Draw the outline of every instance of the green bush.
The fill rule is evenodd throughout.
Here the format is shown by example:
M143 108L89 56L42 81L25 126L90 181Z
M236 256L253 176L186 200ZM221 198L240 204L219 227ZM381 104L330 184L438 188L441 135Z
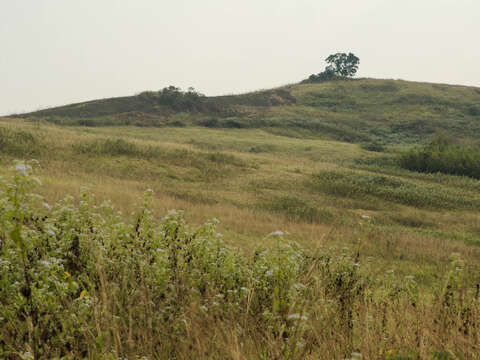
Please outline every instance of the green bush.
M309 76L308 81L313 83L318 82L322 82L334 80L343 79L343 77L335 74L334 72L329 70L324 71L317 74L313 74Z
M125 223L108 202L94 207L94 199L87 191L82 191L79 203L69 196L55 206L45 203L41 197L29 191L39 181L31 176L32 165L19 163L12 183L0 183L0 335L0 358L13 358L13 354L32 352L34 358L61 357L67 354L76 354L75 358L88 356L96 359L112 346L114 340L110 331L117 321L124 323L133 316L136 322L132 337L141 342L142 332L135 329L151 329L157 349L165 348L170 337L173 352L176 337L185 336L185 329L179 321L193 303L198 303L202 312L216 311L220 315L241 314L248 299L251 312L267 317L272 324L285 322L288 314L284 311L293 309L294 284L305 269L303 265L305 258L301 249L280 239L272 250L259 249L253 263L237 250L226 245L215 231L216 219L197 229L191 229L185 222L181 211L172 211L158 224L149 208L153 193L149 190L129 223Z
M383 144L379 142L375 141L370 141L372 142L369 142L361 144L362 149L374 152L383 152L386 150Z
M25 158L36 154L40 151L41 147L37 138L30 132L23 130L6 127L1 126L0 129L0 153L5 154L21 157Z
M399 158L399 162L400 166L406 169L419 172L430 173L436 173L438 172L447 174L472 177L476 179L480 179L480 148L470 147L443 142L441 140L432 142L430 145L423 147L416 147L402 154Z

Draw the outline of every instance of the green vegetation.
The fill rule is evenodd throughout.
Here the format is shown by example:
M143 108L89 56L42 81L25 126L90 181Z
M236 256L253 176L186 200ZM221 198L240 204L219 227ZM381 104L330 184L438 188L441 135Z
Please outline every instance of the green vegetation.
M275 197L265 200L265 202L260 204L260 207L265 209L273 213L283 214L289 219L295 221L303 221L313 223L330 222L333 220L333 216L329 211L321 209L315 206L311 205L297 197L289 196L284 196L280 197Z
M157 92L149 91L143 92L136 96L142 99L147 103L163 106L165 106L174 111L193 112L210 112L215 113L220 111L220 110L215 103L208 101L204 95L197 92L193 88L189 88L187 92L183 92L181 89L174 86L170 86Z
M416 147L401 155L399 161L402 167L409 170L428 173L436 173L438 172L462 176L468 176L473 178L480 179L480 147L469 146L452 144L445 140L439 139L422 148Z
M372 278L369 261L360 259L360 246L355 251L331 249L303 249L299 244L284 239L281 231L272 232L265 240L274 240L271 246L258 245L251 257L226 244L215 230L216 219L198 228L191 228L186 224L182 212L172 211L160 222L156 221L151 208L154 193L149 189L127 222L108 201L97 205L94 197L83 189L78 201L69 196L52 206L31 190L40 181L31 175L36 162L17 163L12 181L1 181L0 306L0 356L5 359L78 358L231 358L240 352L245 359L258 357L291 359L357 357L358 352L367 358L399 359L407 352L409 358L473 358L479 355L475 344L479 341L476 325L480 319L477 277L470 272L469 265L456 255L429 299L421 297L417 282L413 276L395 277L392 272ZM367 239L361 237L358 244Z
M385 152L386 150L386 149L383 144L377 141L370 141L372 142L363 143L361 144L362 148L369 151L380 152Z
M10 127L0 127L0 152L4 154L15 156L30 156L35 155L39 151L37 138L30 132L25 131Z
M32 121L46 121L60 125L103 126L125 125L167 127L203 126L210 128L227 128L260 129L276 134L305 138L328 139L360 143L380 142L383 146L424 143L439 133L447 133L458 139L474 139L480 128L479 114L480 90L475 88L388 80L361 79L355 80L349 79L315 83L304 83L239 95L205 97L192 90L185 93L174 87L155 92L146 92L136 96L101 100L65 106L22 115Z
M359 58L352 53L338 53L330 55L325 61L329 64L326 70L333 71L336 75L344 77L351 77L355 75L358 69L359 62L360 62Z
M412 206L419 208L456 209L476 209L480 208L480 203L477 198L472 198L466 195L463 196L457 192L450 189L446 189L439 185L427 184L417 184L412 181L405 181L394 177L372 174L365 174L354 172L327 170L313 175L310 187L314 191L320 191L332 196L364 200L370 203L375 202L375 199Z
M378 359L480 359L479 339L480 179L450 169L475 169L474 156L480 124L477 109L480 92L475 88L385 80L360 79L301 84L240 95L205 97L191 89L185 92L175 88L123 98L99 100L0 120L0 359L59 358L119 359L124 358L338 359L351 358ZM424 172L409 170L412 153L422 166L436 159L437 168ZM431 143L441 133L449 133L455 143Z
M335 80L344 79L349 77L353 77L357 72L360 60L352 53L337 53L329 56L324 60L329 64L324 71L317 74L311 74L307 81L314 82L318 82Z

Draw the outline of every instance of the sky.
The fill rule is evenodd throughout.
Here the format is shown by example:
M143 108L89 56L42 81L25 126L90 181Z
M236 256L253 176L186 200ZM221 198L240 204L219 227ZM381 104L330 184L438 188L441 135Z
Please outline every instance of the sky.
M480 0L470 0L234 0L0 0L0 115L26 112L54 106L107 97L132 95L145 90L158 90L171 84L185 89L190 86L207 95L231 94L269 88L297 82L323 70L326 56L338 52L352 52L361 59L357 76L480 86L480 17Z

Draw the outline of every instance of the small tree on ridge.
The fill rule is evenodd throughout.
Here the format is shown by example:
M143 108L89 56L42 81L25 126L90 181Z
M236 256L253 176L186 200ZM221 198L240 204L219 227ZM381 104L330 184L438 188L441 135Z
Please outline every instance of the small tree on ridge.
M353 77L356 73L358 69L360 59L352 53L337 53L329 56L325 61L329 64L326 69L326 71L333 71L334 75L345 77Z
M314 82L318 82L332 80L336 79L343 78L353 77L358 70L360 59L352 53L337 53L331 55L325 60L328 64L323 72L317 74L313 74L309 77L308 81Z

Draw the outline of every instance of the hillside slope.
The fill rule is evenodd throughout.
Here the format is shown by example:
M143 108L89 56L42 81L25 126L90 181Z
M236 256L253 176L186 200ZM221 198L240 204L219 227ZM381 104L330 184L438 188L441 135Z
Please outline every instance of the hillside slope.
M38 111L19 116L33 120L41 119L58 124L95 126L114 125L159 126L181 126L198 125L213 128L260 128L279 135L333 139L351 142L379 141L385 143L416 143L438 133L445 133L458 138L476 140L474 134L480 133L480 88L437 84L409 82L398 80L359 79L316 83L304 83L239 95L206 97L190 91L185 93L176 91L145 92L134 96L97 100Z
M391 143L414 142L443 131L473 142L478 137L477 90L470 88L445 86L443 98L440 85L371 80L299 85L244 95L207 98L194 93L145 93L137 97L110 99L63 107L28 115L29 119L0 118L0 264L0 303L8 315L0 320L0 358L32 350L29 321L25 321L26 297L33 293L40 349L45 357L66 354L104 358L115 342L130 344L111 355L132 358L169 352L175 358L238 358L284 358L287 353L291 359L349 358L353 349L367 359L479 359L480 321L480 179L445 174L416 172L401 167L397 160L403 146L385 146L383 152L369 151L371 147L323 138L378 139ZM156 127L99 125L125 122ZM30 278L23 274L32 274L34 292L27 290ZM59 123L96 126L58 126L47 121ZM224 239L213 230L214 223Z

